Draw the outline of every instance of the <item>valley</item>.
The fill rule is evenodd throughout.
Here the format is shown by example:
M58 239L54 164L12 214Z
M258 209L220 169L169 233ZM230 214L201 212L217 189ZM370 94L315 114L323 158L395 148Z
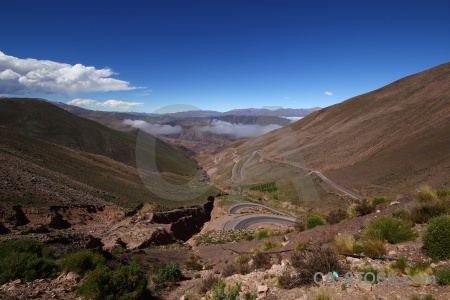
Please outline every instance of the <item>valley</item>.
M321 293L339 295L339 299L371 298L378 299L408 299L417 293L434 295L435 299L449 299L450 291L443 274L450 266L447 258L438 258L426 246L434 218L445 223L450 211L449 173L450 167L450 64L444 64L326 108L305 110L309 113L294 123L280 115L289 116L289 110L275 111L245 110L223 113L194 111L185 113L160 115L93 111L66 104L31 98L0 98L0 252L25 239L49 247L56 272L45 278L19 278L1 272L0 299L90 299L77 293L92 278L119 271L137 264L137 276L145 282L145 291L134 299L148 299L148 292L158 299L212 299L217 282L222 282L227 293L239 284L239 299L317 299ZM403 277L420 274L438 276L439 284L419 283L401 289L361 283L322 286L312 281L313 272L380 272L393 269ZM84 274L74 267L64 265L73 253L80 256L100 255L105 262L95 267L89 265ZM5 271L11 266L0 258ZM405 266L396 265L401 260Z

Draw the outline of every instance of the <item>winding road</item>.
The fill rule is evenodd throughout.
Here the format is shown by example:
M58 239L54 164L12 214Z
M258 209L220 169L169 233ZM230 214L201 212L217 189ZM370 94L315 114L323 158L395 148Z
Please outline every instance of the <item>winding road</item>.
M260 207L265 209L275 214L256 214L242 215L235 218L223 224L223 230L231 230L248 229L255 226L263 224L277 224L289 226L293 226L295 223L295 219L290 217L285 216L284 213L271 208L264 205L253 203L245 202L247 203L239 203L232 206L227 210L231 214L235 214L243 209L255 207Z
M271 208L267 206L254 203L239 203L232 206L228 209L228 213L233 214L237 213L238 212L243 209L256 207L260 207L272 212L272 213L280 215L285 215L285 214L281 212Z
M256 154L268 161L272 161L274 162L286 164L309 172L315 174L325 182L334 188L354 199L362 201L363 197L341 186L324 175L319 171L303 166L297 163L288 161L264 157L263 150L258 150L253 152L251 156L245 161L240 170L240 179L238 178L236 169L241 158L236 154L236 150L233 150L233 156L235 157L233 160L235 163L232 170L232 175L226 182L236 182L245 180L245 176L244 172L247 164L253 157Z
M229 221L223 225L223 230L231 230L248 229L255 226L263 224L279 224L289 226L293 226L295 223L295 219L283 216L274 215L266 214L253 214L251 215L241 216Z

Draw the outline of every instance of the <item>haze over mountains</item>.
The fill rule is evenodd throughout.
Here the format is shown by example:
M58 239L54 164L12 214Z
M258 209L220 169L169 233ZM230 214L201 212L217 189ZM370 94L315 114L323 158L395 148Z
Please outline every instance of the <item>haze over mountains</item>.
M417 74L409 76L379 89L317 111L294 123L254 139L232 144L227 148L211 153L215 157L228 157L233 150L245 161L256 151L262 150L265 158L297 164L323 172L333 180L356 191L375 196L381 194L395 195L404 192L410 192L422 184L428 184L441 186L448 185L450 177L450 62ZM233 162L216 165L205 155L203 162L210 169L215 168L217 178L233 167ZM246 174L256 180L261 173L260 164L254 161L246 170ZM274 164L272 168L279 169L281 165Z
M303 109L238 109L227 112L206 111L196 110L181 112L160 114L108 112L90 110L59 102L49 102L71 113L100 123L115 130L128 132L139 129L154 135L162 135L165 140L190 149L195 152L200 152L205 150L223 146L234 140L259 136L272 130L277 129L303 117L320 108Z

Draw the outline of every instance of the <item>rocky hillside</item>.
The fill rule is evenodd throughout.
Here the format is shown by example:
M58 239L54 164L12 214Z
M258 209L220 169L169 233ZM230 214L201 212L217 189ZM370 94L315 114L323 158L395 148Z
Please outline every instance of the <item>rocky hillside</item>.
M227 156L231 159L215 165L207 155L203 159L207 168L218 168L217 174L229 172L234 164L230 155L234 150L244 160L258 150L262 150L265 158L299 164L320 171L339 184L370 195L388 194L393 195L411 190L422 184L445 186L449 184L448 177L450 169L450 86L450 62L423 72L402 79L377 90L355 97L341 103L317 111L291 125L236 145L232 144L220 152L211 153L214 157ZM248 176L264 173L256 166L245 171Z

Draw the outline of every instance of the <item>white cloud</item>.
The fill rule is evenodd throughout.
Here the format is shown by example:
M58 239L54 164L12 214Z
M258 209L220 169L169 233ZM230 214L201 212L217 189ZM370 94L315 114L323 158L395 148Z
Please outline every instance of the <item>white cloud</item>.
M78 64L73 65L46 60L39 60L30 58L22 59L7 55L0 51L0 93L9 94L27 94L31 93L58 94L67 95L82 92L117 91L122 90L131 90L137 88L130 86L129 82L111 78L115 73L109 68L97 69L95 67Z
M128 109L131 107L144 105L140 102L129 102L118 100L108 100L104 102L100 102L95 100L89 99L81 99L77 98L70 101L66 104L79 106L98 107L117 108L124 109Z
M299 120L303 118L304 117L290 117L282 116L282 118L288 119L292 122L298 121Z
M210 124L210 126L203 126L196 128L199 130L205 132L209 132L217 134L222 134L229 135L233 136L237 138L243 138L256 137L262 135L276 129L283 127L275 124L265 125L255 125L235 124L219 120L213 120Z
M136 120L126 119L122 122L125 124L142 130L146 132L155 135L179 134L183 129L179 126L164 125L148 123L146 121L140 120Z
M286 99L284 100L289 100L291 98L287 96L286 96L282 98Z
M333 93L329 91L326 91L323 93L329 96L332 96L333 94Z

